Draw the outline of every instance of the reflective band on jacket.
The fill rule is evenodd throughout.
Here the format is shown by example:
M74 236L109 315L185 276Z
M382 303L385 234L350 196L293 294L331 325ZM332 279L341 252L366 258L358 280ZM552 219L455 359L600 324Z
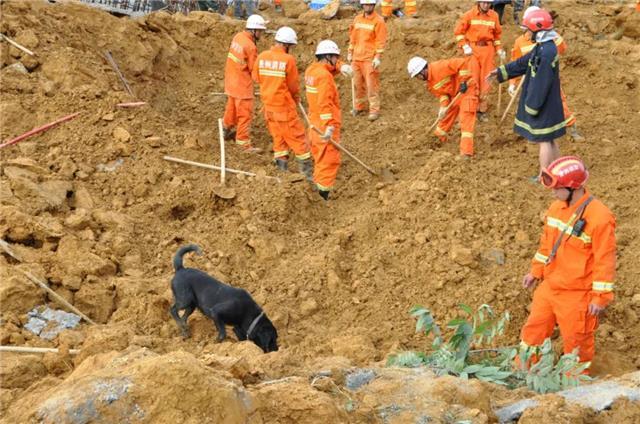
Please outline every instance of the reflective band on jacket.
M230 52L229 52L227 56L230 59L239 64L245 64L245 61L242 60L237 57Z
M318 90L317 87L313 87L311 86L305 85L305 88L308 93L318 94Z
M451 80L451 76L447 76L435 84L434 84L433 88L435 89L439 89Z
M547 217L547 225L553 228L555 228L564 233L572 234L573 230L573 226L568 225L568 224L558 219L550 217ZM586 244L591 243L591 237L587 235L584 231L580 236L574 236L582 241Z
M545 264L548 259L548 256L546 256L538 252L537 251L534 257L534 260L538 261L544 264Z
M471 71L467 70L460 70L459 73L460 76L466 76L471 74Z
M501 41L500 40L496 40L495 42L494 40L494 46L499 46L501 45Z
M567 119L564 121L551 127L535 129L528 124L517 119L514 120L515 125L522 128L526 130L530 133L534 135L541 135L550 134L566 126L570 119Z
M448 133L439 127L436 127L435 131L433 132L437 135L442 136L446 136L447 134Z
M614 287L614 283L610 282L606 282L594 281L592 284L592 290L597 291L605 292L609 292L613 291Z
M392 2L382 1L381 4L382 7L386 7L394 5L393 4Z
M475 19L470 21L470 25L480 25L484 26L495 27L495 21L477 20Z
M456 41L460 41L464 39L466 37L463 35L457 35L456 37Z
M405 7L410 6L416 6L417 3L414 1L412 2L405 2Z
M531 115L535 116L538 115L539 111L531 108L526 105L525 106L525 111Z
M375 24L356 23L355 25L355 29L361 29L370 31L374 31L375 27Z
M327 120L332 119L332 113L328 113L326 114L320 114L319 116L321 120Z
M439 99L440 102L443 103L449 101L449 96L447 95L442 95Z
M531 45L526 45L521 47L520 49L521 53L523 56L532 51L535 46L535 44L529 44Z
M269 76L285 78L287 74L283 71L278 71L263 69L259 69L259 75L262 76Z
M507 80L508 78L508 73L507 73L505 65L501 65L498 69L500 70L503 80Z

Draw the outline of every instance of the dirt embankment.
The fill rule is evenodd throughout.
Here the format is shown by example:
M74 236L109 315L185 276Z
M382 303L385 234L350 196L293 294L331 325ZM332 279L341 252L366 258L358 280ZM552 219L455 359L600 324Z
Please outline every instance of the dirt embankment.
M506 128L497 130L494 122L477 125L477 157L469 163L457 158L457 140L441 146L424 133L437 104L418 82L406 78L405 63L415 53L433 60L454 55L452 27L468 1L425 1L420 5L424 19L391 21L389 45L382 64L383 116L374 124L350 117L350 82L340 79L345 144L372 166L389 170L384 179L372 178L345 157L334 198L326 205L304 183L290 178L280 185L263 178L230 178L237 197L228 201L211 196L217 174L162 161L163 154L218 164L216 119L223 114L224 98L209 93L222 91L223 67L229 40L243 24L210 13L193 13L188 17L158 13L137 21L121 19L73 3L3 1L1 31L38 54L35 58L0 43L2 141L77 110L81 116L45 134L0 151L0 237L11 244L23 263L0 254L1 343L81 349L80 356L3 357L2 405L19 415L34 397L62 384L66 394L85 391L72 377L76 373L102 378L138 374L148 390L163 381L147 371L148 361L178 361L173 379L196 361L196 377L212 387L229 377L211 370L225 370L241 381L228 390L228 405L243 403L242 387L270 379L370 364L399 349L424 347L406 311L416 303L428 305L443 322L455 314L457 303L490 304L498 311L510 310L513 317L504 344L515 344L531 297L518 285L538 242L540 217L550 200L549 193L526 182L536 170L536 154ZM640 123L640 70L630 64L640 61L635 15L621 6L548 3L558 13L557 26L569 44L562 71L563 85L586 141L579 144L561 140L562 152L582 155L591 168L590 190L612 208L618 219L619 258L616 299L598 332L597 375L620 374L640 365L638 266L640 220L638 187L640 169L636 144ZM212 324L197 313L190 321L194 337L184 342L167 312L170 302L171 256L185 242L197 242L206 253L185 262L250 291L277 325L281 351L267 355L253 355L253 346L228 341L217 345ZM66 331L49 343L23 329L29 309L50 300L20 278L19 266L30 270L99 324ZM374 402L350 415L346 398L332 386L318 392L305 381L279 393L278 384L259 388L262 420L287 422L268 404L283 393L293 397L299 385L300 415L319 407L317 421L364 421L381 413ZM313 59L312 50L319 39L334 38L344 50L350 17L325 23L311 13L300 19L278 17L267 10L274 26L288 24L298 30L301 42L295 50L301 72ZM276 176L269 153L248 157L229 144L227 163L232 167ZM103 373L108 352L147 348L138 368ZM135 91L135 99L127 95L103 56L110 50ZM270 140L259 113L253 135L256 145L269 149ZM131 110L116 109L116 102L146 100L149 106ZM504 40L509 47L519 30L507 24ZM490 418L491 410L465 404ZM121 410L135 415L135 401ZM136 390L134 400L154 396ZM270 39L263 39L258 48L268 48ZM156 418L145 403L146 418ZM112 390L130 390L125 382ZM297 421L294 411L286 419Z

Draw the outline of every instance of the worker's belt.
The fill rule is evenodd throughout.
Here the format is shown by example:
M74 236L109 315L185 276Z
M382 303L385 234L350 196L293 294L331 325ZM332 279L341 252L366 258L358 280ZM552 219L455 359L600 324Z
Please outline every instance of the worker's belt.
M492 44L491 41L480 40L480 41L471 42L470 44L480 46L487 46Z

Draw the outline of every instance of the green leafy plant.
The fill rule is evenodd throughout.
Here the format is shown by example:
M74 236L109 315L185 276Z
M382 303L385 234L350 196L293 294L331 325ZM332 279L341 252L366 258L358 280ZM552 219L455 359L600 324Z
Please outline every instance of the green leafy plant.
M514 346L494 347L495 338L503 334L510 317L508 311L498 318L489 305L483 304L475 311L467 305L461 304L462 316L449 321L445 327L449 336L446 342L442 329L436 322L430 310L422 306L414 306L409 313L416 319L416 332L432 338L429 352L402 352L390 356L387 362L388 366L414 367L427 366L434 370L437 375L454 375L465 379L473 378L513 387L526 386L540 393L553 392L578 385L580 381L589 380L588 376L582 374L589 364L579 363L577 353L565 354L556 362L550 338L538 349L518 349ZM521 366L514 370L514 362L517 355ZM530 366L533 355L537 355L538 362Z

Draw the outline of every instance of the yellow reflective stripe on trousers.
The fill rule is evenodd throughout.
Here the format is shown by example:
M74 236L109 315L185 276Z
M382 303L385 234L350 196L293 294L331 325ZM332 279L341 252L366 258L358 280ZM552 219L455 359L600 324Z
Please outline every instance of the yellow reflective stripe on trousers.
M283 71L278 71L263 69L259 69L259 75L264 76L271 76L285 78L287 74Z
M461 131L461 138L469 138L473 139L474 133L470 132Z
M321 120L328 120L333 118L332 113L328 113L326 114L320 114L319 116Z
M375 27L375 24L368 24L360 23L356 23L355 25L355 29L361 29L371 31L373 31Z
M535 260L544 264L546 264L547 259L548 261L548 256L546 256L538 252L536 252L536 253L534 256L534 260Z
M593 281L592 286L592 290L595 291L605 292L609 292L613 291L614 287L614 283L610 282Z
M316 87L305 85L305 90L309 93L317 94L318 92L318 91L317 87Z
M434 131L435 134L439 136L446 136L447 134L447 132L442 129L438 126Z
M573 233L573 227L562 221L558 219L551 217L547 217L547 225L553 228L555 228L564 233L569 234ZM584 232L579 236L571 236L577 238L587 244L591 242L591 237Z
M249 145L251 143L250 140L244 140L236 139L235 141L237 145L242 146Z
M301 155L296 155L296 160L300 161L303 160L309 159L311 157L311 153L309 152L308 152Z
M535 129L528 124L519 120L516 118L514 122L516 126L520 127L526 130L530 133L534 135L541 135L550 134L566 126L570 119L566 119L562 122L551 127Z
M490 21L474 19L470 21L470 25L480 25L484 26L495 27L495 21Z
M235 62L239 64L245 64L245 61L240 59L230 52L229 52L227 56L229 58Z
M502 40L495 40L494 42L494 46L500 46L502 44L501 41Z
M451 76L447 76L435 84L434 84L433 88L435 89L439 89L451 80Z
M274 158L279 158L288 156L289 152L285 150L286 151L274 151Z
M316 185L319 190L326 191L331 191L332 187L324 186L316 182Z

